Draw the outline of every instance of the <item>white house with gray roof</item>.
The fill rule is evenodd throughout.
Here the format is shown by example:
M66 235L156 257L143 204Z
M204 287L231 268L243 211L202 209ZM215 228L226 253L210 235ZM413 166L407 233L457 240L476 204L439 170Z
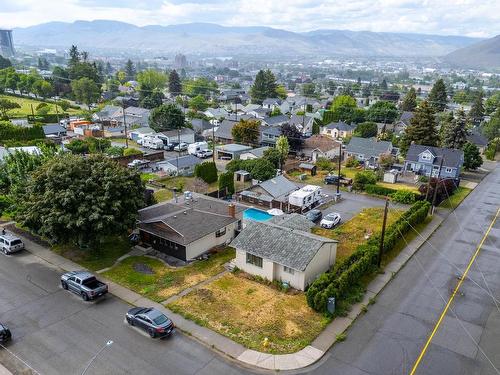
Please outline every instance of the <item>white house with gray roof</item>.
M177 158L173 158L162 162L157 163L157 167L168 174L173 175L192 176L194 173L195 166L202 163L203 160L193 155L186 155Z
M391 142L387 141L380 141L375 138L370 138L352 137L347 146L346 151L347 157L355 157L357 160L362 161L369 165L378 165L378 161L381 154L391 154L393 150L393 146Z
M458 181L460 176L461 168L464 161L464 154L462 150L411 144L408 150L404 166L404 170L413 172L417 174L435 177L440 176L440 178L451 178ZM441 160L443 161L442 167L440 171Z
M268 280L285 282L295 289L303 290L324 272L331 268L335 262L337 245L337 241L327 238L311 234L308 227L301 228L300 222L294 220L288 221L280 218L283 222L271 220L264 222L250 221L238 236L230 243L236 250L236 256L234 263L238 268L250 274L259 276Z

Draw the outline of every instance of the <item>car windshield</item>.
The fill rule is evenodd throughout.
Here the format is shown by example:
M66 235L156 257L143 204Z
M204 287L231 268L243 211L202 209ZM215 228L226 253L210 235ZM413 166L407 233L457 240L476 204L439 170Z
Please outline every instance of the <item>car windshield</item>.
M161 325L167 322L168 320L168 319L165 315L161 314L153 318L153 322L157 325Z
M335 214L328 214L325 218L325 219L330 220L334 220L337 215Z
M10 242L10 244L11 246L20 244L22 243L20 239L17 239Z

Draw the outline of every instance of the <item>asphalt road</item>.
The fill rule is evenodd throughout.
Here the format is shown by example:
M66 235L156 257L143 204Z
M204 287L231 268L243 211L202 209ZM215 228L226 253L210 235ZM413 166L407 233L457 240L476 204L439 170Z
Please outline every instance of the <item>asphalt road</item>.
M11 328L14 338L7 348L25 361L38 372L45 375L67 374L81 374L87 364L95 353L109 340L114 340L112 346L105 348L86 374L236 374L242 372L237 365L225 359L200 343L178 332L168 339L154 340L124 323L124 314L130 306L111 295L95 303L86 303L76 296L59 287L59 271L26 251L13 256L0 255L0 320ZM0 348L0 362L8 367L20 364L5 350ZM17 370L22 370L24 366L18 366Z
M396 276L377 298L366 314L359 318L348 331L346 341L335 345L319 362L307 369L307 373L335 375L375 375L410 374L416 361L442 313L459 280L493 220L500 205L500 165L467 197L459 208L446 219L430 239ZM485 240L477 257L448 310L414 373L418 374L449 375L499 374L500 364L500 300L500 219L498 218Z
M91 357L110 339L115 342L93 364L88 374L241 374L249 371L229 361L197 342L179 333L167 340L152 340L124 324L122 315L130 306L110 295L99 303L87 303L59 288L59 272L28 253L25 252L11 257L0 256L0 320L10 325L16 338L8 347L42 374L80 374ZM407 264L377 298L377 302L369 307L368 312L359 318L347 332L347 341L337 344L317 363L306 369L290 372L335 375L376 375L409 374L438 320L459 279L477 248L500 206L500 167L497 167L469 196L457 210L447 218L431 238ZM479 374L484 375L497 374L500 367L500 351L498 347L500 336L500 299L500 218L490 231L470 271L435 334L415 374ZM4 362L10 356L0 349L0 361Z

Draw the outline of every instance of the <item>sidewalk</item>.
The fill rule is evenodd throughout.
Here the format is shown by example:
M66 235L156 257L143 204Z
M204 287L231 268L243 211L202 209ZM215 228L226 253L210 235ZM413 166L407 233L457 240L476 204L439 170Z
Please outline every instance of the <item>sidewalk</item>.
M152 301L122 286L100 276L102 280L108 284L110 293L132 305L154 307L171 317L177 328L223 354L224 354L245 364L264 369L275 370L291 370L306 367L318 361L335 342L337 335L344 332L362 312L364 307L368 305L371 298L375 297L389 282L395 273L399 271L440 225L449 212L437 210L433 219L421 233L424 238L418 237L411 241L408 245L385 269L385 273L377 275L368 286L366 294L361 302L353 305L347 317L340 317L333 320L317 338L310 345L295 353L280 355L264 353L249 349L209 329L198 325L169 310L161 304ZM29 252L53 265L58 267L65 271L81 270L83 267L57 254L46 248L21 236ZM2 371L0 366L0 375L4 375Z
M0 375L12 375L12 373L0 363Z

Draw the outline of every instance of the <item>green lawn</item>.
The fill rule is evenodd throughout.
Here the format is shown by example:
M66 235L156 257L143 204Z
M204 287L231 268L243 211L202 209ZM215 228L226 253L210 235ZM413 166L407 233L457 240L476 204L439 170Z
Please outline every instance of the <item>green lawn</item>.
M142 146L138 144L138 143L134 141L129 139L128 142L128 146L132 148L140 149ZM112 138L111 141L117 143L124 144L124 146L127 142L125 138Z
M171 190L165 189L159 189L161 190L157 190L153 195L157 203L158 203L171 200L173 197L173 193Z
M6 99L10 101L18 103L21 107L9 111L8 113L9 117L25 117L32 114L31 106L33 106L33 110L36 115L36 107L43 101L39 100L26 98L22 98L14 96L6 95L0 95L0 99ZM81 110L76 110L69 107L65 113L73 114L81 113ZM48 103L51 108L50 113L56 113L55 104L53 103ZM65 112L58 105L58 112L63 113Z
M126 237L119 237L113 236L105 239L103 243L96 249L87 249L83 250L72 244L53 245L53 251L75 262L92 271L100 270L112 266L119 257L131 251L130 243Z
M156 180L160 177L157 174L153 173L141 173L140 175L141 181L146 182L152 180Z
M315 312L308 306L303 292L285 293L271 287L235 274L226 274L221 278L192 292L168 305L169 308L200 325L207 327L251 349L277 354L292 353L301 349L310 344L325 327L330 320L321 314Z
M464 187L458 187L452 195L447 199L441 203L439 207L445 208L454 209L469 195L472 190L472 189Z
M105 272L104 276L153 300L159 302L163 301L189 287L191 287L223 271L224 269L223 264L234 258L235 254L234 249L228 248L213 255L207 260L196 261L186 266L176 268L167 266L161 261L154 258L143 256L136 256L127 258L119 264L111 269ZM140 264L145 265L151 268L153 274L147 274L136 271L134 267Z

